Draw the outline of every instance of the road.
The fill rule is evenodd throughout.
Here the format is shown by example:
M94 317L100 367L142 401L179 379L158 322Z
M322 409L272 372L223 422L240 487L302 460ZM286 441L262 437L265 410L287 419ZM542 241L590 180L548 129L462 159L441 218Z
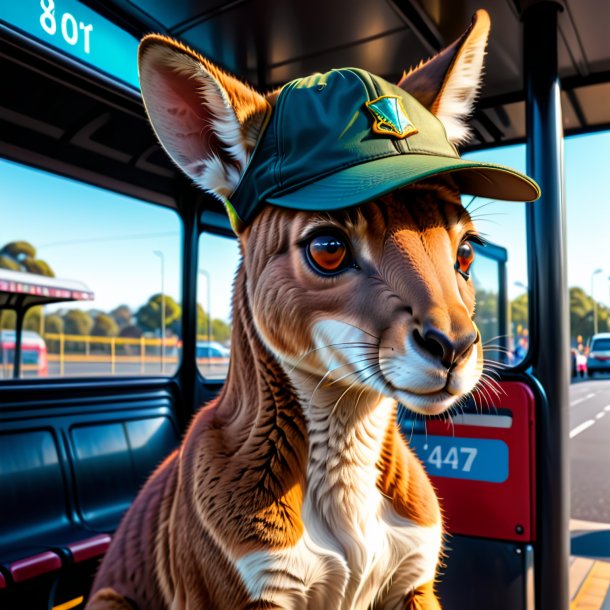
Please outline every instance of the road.
M570 385L570 438L571 490L571 515L573 519L610 523L610 377L580 381Z

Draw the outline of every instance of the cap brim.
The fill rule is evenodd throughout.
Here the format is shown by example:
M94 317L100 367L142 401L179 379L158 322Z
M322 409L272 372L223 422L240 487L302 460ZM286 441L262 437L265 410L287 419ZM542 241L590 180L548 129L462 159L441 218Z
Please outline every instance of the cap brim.
M540 188L532 179L510 168L500 165L471 161L464 159L411 153L377 159L343 169L290 191L266 198L267 202L283 207L305 210L332 210L358 205L419 181L448 173L455 179L462 193L495 199L514 201L534 201L540 197Z

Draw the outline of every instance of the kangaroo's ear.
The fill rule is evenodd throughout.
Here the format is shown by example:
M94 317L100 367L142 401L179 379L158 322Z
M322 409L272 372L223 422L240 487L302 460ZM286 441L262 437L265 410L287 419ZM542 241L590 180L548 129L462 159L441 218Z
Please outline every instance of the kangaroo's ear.
M141 90L147 113L160 142L176 164L199 185L224 201L235 190L252 153L271 107L265 98L247 85L227 74L204 58L180 43L160 35L152 35L142 38L139 49L139 70Z
M490 28L490 19L487 12L482 9L475 13L469 28L459 39L424 63L404 74L398 85L412 95L441 120L445 127L449 140L456 145L467 141L470 135L466 122L472 113L481 84L485 51Z

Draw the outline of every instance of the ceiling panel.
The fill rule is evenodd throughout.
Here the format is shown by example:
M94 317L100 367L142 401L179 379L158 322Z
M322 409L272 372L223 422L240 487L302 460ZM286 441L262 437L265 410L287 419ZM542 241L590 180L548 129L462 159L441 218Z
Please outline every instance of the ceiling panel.
M271 67L269 75L270 82L277 84L282 84L297 77L303 76L316 72L325 72L333 68L348 67L358 67L386 77L391 81L397 81L404 70L417 63L410 58L425 58L425 50L409 30L401 30L395 33L348 48L328 51L309 58L305 58Z
M587 125L605 124L610 124L610 83L604 83L575 89L574 93L581 107L586 119Z
M590 73L610 70L610 0L567 0L568 11L575 28L581 46L589 68Z
M358 41L375 41L387 34L403 31L407 42L412 38L403 21L388 2L364 0L312 0L308 2L287 2L283 0L259 0L238 4L183 32L181 37L202 52L238 74L256 77L257 61L264 63L273 84L306 74L311 71L356 64L364 59ZM392 66L397 43L392 40L388 45L384 70L399 71L400 65ZM374 48L377 55L373 65L383 65L384 48L378 44ZM331 57L330 61L340 61L344 63L329 63L318 59L328 53ZM290 64L295 64L293 69L286 68ZM426 55L421 49L419 57ZM408 62L407 56L400 63ZM350 55L351 48L357 49ZM420 49L410 49L411 53Z
M129 6L134 25L144 12L170 30L174 27L178 37L220 65L262 89L267 89L316 71L326 71L334 67L357 66L395 80L402 70L428 57L436 46L449 44L466 29L474 12L482 6L490 13L492 25L480 102L476 122L483 141L510 140L523 137L525 131L523 97L522 21L517 8L529 0L83 0L90 3L121 7L123 18ZM610 0L565 0L567 9L559 13L558 58L561 78L570 88L579 87L576 93L562 96L565 129L569 132L610 124L610 92L608 86L591 84L610 80Z
M577 110L572 102L568 93L562 90L561 95L561 101L563 125L564 131L568 132L574 130L580 129L582 126L578 116Z
M169 30L186 21L194 18L202 14L218 9L222 5L227 3L227 0L172 0L168 1L150 0L126 0L129 4L143 11L162 24Z

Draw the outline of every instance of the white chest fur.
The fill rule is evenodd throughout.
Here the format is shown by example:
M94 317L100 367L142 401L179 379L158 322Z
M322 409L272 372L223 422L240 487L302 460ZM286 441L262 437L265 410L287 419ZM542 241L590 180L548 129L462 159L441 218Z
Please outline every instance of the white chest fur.
M349 413L335 412L331 419L312 407L309 416L310 449L308 475L308 488L302 511L305 532L295 547L274 551L259 551L238 559L236 565L252 598L271 601L286 609L335 610L366 610L374 601L377 608L400 608L405 595L412 589L433 579L441 543L441 526L423 527L396 515L389 500L375 487L379 472L376 466L387 425L394 412L394 402L383 398L372 412L360 421L342 421L342 415L349 419Z

